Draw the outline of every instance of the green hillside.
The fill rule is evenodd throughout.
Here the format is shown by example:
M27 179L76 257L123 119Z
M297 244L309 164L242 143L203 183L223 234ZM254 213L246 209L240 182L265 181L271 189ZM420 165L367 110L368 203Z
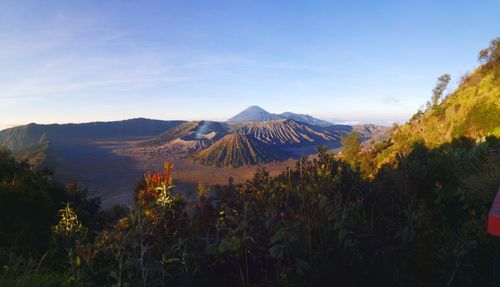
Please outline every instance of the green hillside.
M384 148L378 154L376 159L378 167L386 163L393 162L397 154L407 155L415 143L420 143L430 148L436 147L451 142L456 139L463 138L478 140L491 136L500 138L500 60L499 39L493 41L488 50L489 54L484 63L473 72L463 77L457 89L443 99L441 103L428 107L426 111L419 111L405 124L394 129L389 140Z
M426 112L420 115L416 115L409 123L396 130L395 136L409 136L413 138L424 140L426 144L434 146L450 141L455 138L462 137L478 138L492 135L495 136L500 136L500 78L495 76L495 70L490 66L482 66L465 78L457 90L448 97L438 106L430 109Z

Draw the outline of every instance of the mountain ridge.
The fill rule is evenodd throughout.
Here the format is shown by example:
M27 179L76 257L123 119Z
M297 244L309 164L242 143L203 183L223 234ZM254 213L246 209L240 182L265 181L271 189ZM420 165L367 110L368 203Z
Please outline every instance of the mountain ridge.
M103 122L95 122L75 124L38 124L34 123L13 127L0 131L0 146L4 146L10 150L16 158L20 159L31 158L31 163L36 166L43 165L51 153L54 145L72 145L74 140L93 139L100 139L120 137L146 137L158 134L183 122L184 121L165 121L139 118L119 121Z
M124 138L128 141L132 141L137 148L149 150L152 155L162 151L178 152L180 156L188 156L200 150L204 150L215 144L227 135L232 133L243 134L245 137L235 137L230 141L226 138L218 147L227 150L227 144L231 143L235 147L246 149L238 152L231 150L227 160L221 155L214 157L208 153L200 153L197 157L199 163L211 165L220 165L226 163L230 166L262 163L272 160L284 158L283 154L299 156L312 150L319 145L327 145L333 148L339 147L341 137L352 131L359 132L363 139L369 138L373 130L351 126L327 124L323 125L321 121L307 115L288 113L284 113L288 118L269 113L257 106L253 106L243 112L250 110L254 115L258 114L260 121L229 121L225 122L205 121L166 121L141 118L120 121L106 122L96 122L76 124L51 124L47 125L31 124L15 127L0 131L0 144L9 148L18 159L29 158L37 158L35 165L52 158L58 158L58 154L61 149L66 153L71 146L76 146L82 143ZM304 121L291 119L297 115ZM300 149L300 152L290 152L289 149ZM204 155L212 158L204 160L200 158ZM247 155L256 155L259 159L252 158ZM255 146L260 152L252 152ZM262 119L271 119L266 122ZM307 121L315 123L310 125Z
M229 122L262 122L283 119L289 119L310 124L322 126L326 126L333 125L333 123L312 117L312 116L305 114L301 114L289 112L285 112L280 114L271 113L256 105L254 105L249 107L232 117L227 120Z

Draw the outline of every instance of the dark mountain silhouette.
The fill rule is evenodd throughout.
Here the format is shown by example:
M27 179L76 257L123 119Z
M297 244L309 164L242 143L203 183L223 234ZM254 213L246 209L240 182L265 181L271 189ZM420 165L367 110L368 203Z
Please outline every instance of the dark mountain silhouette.
M17 158L30 158L35 165L47 159L48 154L55 152L51 150L54 145L68 147L72 145L77 141L97 139L104 139L125 137L129 138L140 137L150 137L183 123L183 121L165 121L140 118L127 120L108 122L97 122L77 124L52 124L44 125L32 123L31 124L14 127L0 131L0 145L4 146L11 150Z
M53 141L58 141L60 142L73 139L83 139L98 138L100 139L118 137L139 137L154 136L182 123L184 121L166 121L139 118L127 120L108 122L97 122L77 124L50 124L46 125L33 123L26 125L14 127L0 131L0 144L5 146L14 152L42 143L47 143Z

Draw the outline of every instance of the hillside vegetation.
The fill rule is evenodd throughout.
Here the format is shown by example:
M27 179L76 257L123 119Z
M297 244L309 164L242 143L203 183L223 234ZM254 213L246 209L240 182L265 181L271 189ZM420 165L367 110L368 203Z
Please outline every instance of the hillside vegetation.
M496 73L496 68L492 65L484 65L463 79L459 87L452 94L445 98L439 106L432 107L422 114L418 114L407 124L396 130L393 137L398 138L409 138L416 141L423 140L427 146L437 146L446 142L450 142L455 138L463 137L476 138L491 136L500 136L500 78Z
M367 165L370 161L376 168L366 168L367 171L375 171L386 163L394 163L397 156L409 154L415 144L419 143L431 148L450 143L455 139L464 138L481 140L487 137L500 137L500 39L495 39L487 50L489 54L482 60L486 61L473 72L463 77L457 89L443 99L439 104L429 105L425 111L419 111L404 125L397 127L393 130L389 141L373 146L363 159Z

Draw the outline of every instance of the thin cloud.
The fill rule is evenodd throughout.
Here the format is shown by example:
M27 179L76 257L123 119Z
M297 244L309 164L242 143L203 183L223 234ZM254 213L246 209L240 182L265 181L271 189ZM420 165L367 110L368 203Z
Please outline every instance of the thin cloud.
M400 102L399 99L396 98L391 96L387 96L382 99L383 103L393 105L398 104Z
M226 70L232 67L253 63L249 58L234 54L209 54L164 47L159 49L133 41L133 35L127 31L117 31L97 20L78 21L72 22L70 26L60 25L64 20L59 19L42 28L30 27L29 33L21 34L10 31L0 41L0 99L4 99L1 106L15 105L15 100L30 101L34 99L53 98L61 96L70 97L80 94L97 96L109 92L129 92L182 82L196 81L213 77L215 70ZM109 54L109 47L104 48L100 46L117 46L117 52Z

